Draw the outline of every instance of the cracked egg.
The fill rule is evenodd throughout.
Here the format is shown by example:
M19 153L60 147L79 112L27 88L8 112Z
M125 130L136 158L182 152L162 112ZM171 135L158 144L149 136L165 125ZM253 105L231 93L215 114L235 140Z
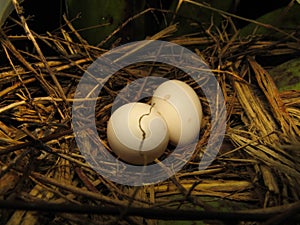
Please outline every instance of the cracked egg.
M149 105L144 103L135 102L133 103L129 103L122 106L113 112L108 122L107 131L107 136L109 144L113 152L121 159L131 164L144 165L152 162L163 154L167 147L169 140L169 133L167 125L165 121L157 111L155 107Z

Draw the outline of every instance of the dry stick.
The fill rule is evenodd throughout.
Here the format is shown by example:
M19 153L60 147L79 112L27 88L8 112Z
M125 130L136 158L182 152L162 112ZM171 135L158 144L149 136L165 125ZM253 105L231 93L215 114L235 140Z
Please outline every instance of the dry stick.
M224 153L217 157L221 158L225 156L233 153L250 145L255 144L261 140L262 140L267 137L275 133L275 131L271 131L271 132L261 137L258 137L252 140L247 143L244 144L240 146L235 148L235 149L228 151ZM230 131L229 134L231 135L233 134L230 134Z
M136 186L135 188L134 186L134 191L126 207L127 208L124 208L118 217L111 223L112 225L117 224L127 215L128 211L133 204L136 197L136 196L142 187L143 186ZM146 166L147 165L144 165L142 171L141 176L140 174L139 180L142 177L144 172L145 172ZM152 108L152 106L150 109L150 113ZM142 141L141 143L143 143Z
M70 22L67 18L65 14L63 16L64 21L65 21L67 26L68 26L78 39L81 43L84 48L85 51L88 57L92 60L92 58L89 53L88 48L87 50L86 46L89 46L88 42L80 36L80 35Z
M0 37L2 37L1 42L2 40L2 44L11 51L18 60L30 71L35 75L36 79L40 82L42 86L48 94L48 95L53 97L53 94L56 95L56 91L49 85L42 75L39 74L30 63L26 61L26 60L22 55L15 47L10 41L6 35L0 27ZM53 102L59 111L61 110L58 107L56 102L55 101ZM47 65L50 66L47 63L45 66ZM62 115L62 113L59 114Z
M16 165L21 163L20 162L24 159L24 157L31 152L31 150L28 150L24 151L20 154L13 160L8 165L2 166L0 173L0 178L2 178L5 174L9 172L11 168L12 168Z
M79 205L82 203L78 201L73 199L67 195L66 195L58 190L56 190L52 187L46 184L44 184L38 181L31 177L32 181L36 183L35 184L43 188L45 191L50 192L59 197L65 201L69 203L71 203ZM41 199L37 197L33 197L32 195L26 193L22 193L20 197L22 199L26 198L25 199L29 197L30 200L40 202L44 200L41 200ZM56 203L58 203L57 201Z
M25 84L28 84L33 82L36 81L36 78L32 77L34 78L30 78L26 80L20 80L20 82L17 82L15 83L11 86L5 89L0 91L0 97L2 97L7 94L13 90L17 89L18 87L23 86L24 88L26 87ZM2 112L7 110L8 109L12 108L13 108L12 104L10 105L8 105L0 109L0 113L2 113ZM18 103L20 102L15 102ZM8 108L6 109L4 108Z
M32 67L30 63L26 61L26 60L15 47L9 40L6 35L0 27L0 34L2 38L1 40L3 45L11 51L14 55L28 70L32 72L39 81L44 88L46 92L50 95L52 94L53 90L52 88L38 72Z
M18 15L21 20L23 27L25 31L28 36L29 40L31 40L33 44L37 51L37 52L45 66L58 89L59 92L61 96L67 105L66 97L62 88L55 75L49 65L47 61L35 39L32 33L27 24L26 20L23 15L22 9L19 4L17 0L12 0L13 3L15 7L16 11Z
M31 99L31 102L40 102L44 101L59 102L63 102L64 100L60 98L44 97L38 97ZM28 103L28 101L24 100L21 101L12 103L1 108L0 109L0 113L4 113L3 112L18 106L21 105ZM9 87L2 91L0 91L0 97L4 96L6 94L22 85L20 82L18 82L13 85L14 86ZM69 102L84 101L94 101L98 99L100 98L95 98L83 99L85 98L77 99L69 99L68 97L67 101ZM27 80L24 80L24 84L30 83L36 80L36 78L31 78Z
M64 44L68 46L71 53L71 54L75 53L75 54L77 53L72 51L75 49L71 49L72 45L74 46L75 44L70 39L66 38L67 32L63 30L61 31L64 38L65 39L56 37L56 40L53 36L53 35L48 32L47 34L50 36L41 36L33 31L31 29L33 36L38 38L42 41L47 45L52 48L54 47L47 41L57 42L58 41L62 44ZM106 50L98 48L98 47L90 45L78 43L76 43L76 47L84 47L85 49L89 49L100 50L104 52L106 51ZM23 24L13 18L11 18L12 21L17 24L21 26ZM21 36L17 36L22 39L26 39L29 37L27 36ZM57 44L58 43L53 43L57 46L56 47L60 48L62 46L58 47ZM72 30L70 26L69 28ZM70 25L68 24L67 24L68 26ZM60 53L62 53L61 50ZM13 35L12 37L14 37Z
M36 143L36 141L29 141L24 143L18 144L11 146L9 146L4 149L0 151L0 156L3 155L19 150L23 150L28 147L43 143L44 142L46 142L60 138L66 135L69 135L73 133L73 130L71 129L69 129L64 131L55 133L42 138L37 141L41 143ZM54 152L53 153L54 155Z
M11 58L6 47L4 46L3 45L4 50L8 60L9 60L9 62L12 67L14 72L18 77L19 81L20 79L20 84L22 85L26 92L30 100L32 99L31 95L24 82L14 64L15 63L13 63ZM16 88L19 86L15 86L17 84L13 85L13 86L17 87ZM1 93L0 95L1 97Z
M273 113L275 118L280 125L282 132L290 138L293 138L295 141L300 134L300 131L296 125L296 124L288 113L286 108L284 104L279 95L279 93L275 84L271 77L266 70L261 67L252 57L247 57L249 63L255 74L256 79L262 91L264 92L265 96L270 104L270 107Z
M127 205L125 201L123 201L116 199L112 199L109 197L96 193L89 191L84 190L80 188L67 184L63 184L52 178L50 178L35 172L34 172L30 175L34 178L39 181L43 183L50 184L60 188L68 191L76 195L81 195L92 199L101 201L101 202L110 204L118 206L127 207Z
M71 32L76 36L81 43L81 44L86 45L88 45L88 43L85 39L84 40L78 32L73 26L71 22L73 21L69 21L66 15L67 14L63 14L63 18L66 24L65 25L70 28ZM73 19L75 19L79 18L79 15L75 16L78 17Z
M100 193L99 191L88 178L84 173L80 167L76 166L75 169L75 171L79 178L83 183L88 190L96 193Z
M166 28L149 38L149 40L157 40L163 37L168 34L176 31L177 29L177 23ZM139 44L141 43L136 43L134 44L135 48L134 48L128 52L127 52L120 57L114 60L113 62L116 63L129 56L133 54L148 45L149 45L149 42L145 42L147 43Z
M177 178L173 175L172 171L161 162L157 159L155 159L155 163L159 164L166 172L167 173L168 173L171 180L174 184L185 197L186 199L191 201L193 204L201 206L206 211L212 211L215 209L208 205L207 205L200 200L195 198L192 196L190 196L192 189L188 190L184 189L186 188L182 186L178 180L178 178Z
M147 12L153 10L149 8L150 9L147 9L137 14L132 17L131 17L123 23L116 29L107 37L96 46L98 47L102 46L106 43L116 34L121 30L130 22L144 14L147 13Z
M111 225L118 224L119 224L119 223L128 213L128 211L131 207L135 198L138 193L139 189L140 191L141 186L136 186L138 187L135 187L134 191L131 197L129 202L124 209L121 210L118 217L110 223Z
M11 66L12 66L13 70L14 71L23 87L26 92L29 99L29 103L35 110L36 108L36 111L38 115L41 120L42 121L43 121L42 117L38 111L36 107L36 105L32 104L32 99L31 94L25 84L25 83L18 72L18 71L12 61L10 55L9 55L6 47L4 47L4 50L6 54ZM33 79L35 80L34 77Z
M292 206L288 209L282 213L268 219L264 225L277 225L281 224L285 221L287 221L298 214L299 214L300 210L300 201L298 201Z
M256 212L248 211L227 212L213 211L210 212L197 210L176 210L172 209L152 208L140 208L132 207L127 209L127 216L137 216L149 219L170 220L219 220L238 221L264 221L273 217L279 212L270 208L269 212L260 211ZM33 203L28 203L19 201L11 200L0 200L0 208L7 209L21 210L38 211L43 211L52 213L55 212L61 212L83 214L113 215L118 216L122 212L122 208L118 207L108 207L84 205L66 204L49 203L45 202ZM288 209L296 206L299 205L299 202L289 204Z

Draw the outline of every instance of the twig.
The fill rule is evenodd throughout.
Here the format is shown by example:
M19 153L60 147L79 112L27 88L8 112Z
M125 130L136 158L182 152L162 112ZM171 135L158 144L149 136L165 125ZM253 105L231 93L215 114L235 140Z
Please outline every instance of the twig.
M300 211L300 201L298 201L292 206L286 210L282 213L268 219L264 225L278 225L283 223L281 222L287 221L288 218L290 220L292 217L298 215Z
M131 207L126 209L126 216L136 216L145 218L149 219L170 220L219 220L242 221L264 221L273 217L278 213L276 211L265 213L264 211L260 212L239 212L241 211L233 212L208 211L190 210L176 210L172 209L150 208L143 208ZM55 213L62 212L66 213L87 214L110 215L119 216L123 211L123 207L94 206L88 205L62 204L41 202L37 203L29 203L18 201L12 200L0 200L0 208L4 209L25 210L32 211L57 212ZM299 201L296 203L290 205L292 206L299 205Z
M17 0L12 0L12 1L19 16L22 22L23 27L28 37L32 42L37 52L40 57L41 61L44 63L45 67L49 73L54 82L57 87L61 97L65 100L66 100L66 97L62 88L55 75L52 70L48 64L48 63L40 48L26 22L26 19L24 18L22 10ZM67 104L67 101L64 102Z

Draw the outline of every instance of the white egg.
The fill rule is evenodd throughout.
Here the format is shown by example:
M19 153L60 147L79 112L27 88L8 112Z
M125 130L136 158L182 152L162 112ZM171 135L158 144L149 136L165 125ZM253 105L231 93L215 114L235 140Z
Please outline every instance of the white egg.
M129 103L122 106L113 112L108 122L107 131L107 136L109 144L113 152L114 152L123 160L132 164L147 164L152 162L157 158L161 156L167 147L169 140L169 136L167 124L154 107L143 103L136 102L134 103Z
M196 140L199 134L202 116L203 116L201 103L197 95L193 89L187 84L181 81L177 80L170 80L163 83L155 90L152 98L151 103L157 110L165 120L168 126L170 142L177 145L181 145L188 144Z

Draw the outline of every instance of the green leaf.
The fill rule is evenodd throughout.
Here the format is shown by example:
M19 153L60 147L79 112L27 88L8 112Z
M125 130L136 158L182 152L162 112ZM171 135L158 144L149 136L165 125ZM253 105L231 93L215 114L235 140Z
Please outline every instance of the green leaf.
M121 0L115 0L111 1L105 0L91 0L87 1L81 0L66 0L67 11L69 19L74 19L79 13L81 18L74 20L74 25L77 30L84 29L84 31L79 32L89 43L93 44L97 44L103 40L122 24L124 22L132 16L141 11L145 6L145 0L135 1L134 2ZM141 23L139 27L135 27L134 31L138 31L137 35L141 33L143 35L144 24ZM133 21L127 28L137 24ZM129 36L131 31L127 30Z
M256 21L266 24L269 24L285 31L288 33L290 33L295 30L300 26L300 5L295 3L292 7L288 8L284 7L273 11L262 16L257 19ZM272 29L270 29L265 27L259 26L253 23L251 23L244 27L240 30L240 34L241 36L245 36L253 34L267 35L271 35L274 37L280 37L283 35Z
M180 35L185 34L189 34L197 32L200 32L202 27L206 30L211 24L213 20L213 26L219 26L222 19L221 15L213 11L191 3L187 2L183 2L178 11L174 22L179 22L179 28L178 34ZM219 9L224 11L228 11L233 4L233 0L211 0L209 2L211 7ZM175 12L178 4L178 0L173 2L170 8L171 11ZM207 5L206 0L195 0L195 2L201 3ZM174 17L172 16L168 18L170 20Z
M0 3L0 27L2 26L7 18L11 13L13 11L14 7L11 0L1 0Z
M0 27L2 27L2 26L6 20L9 15L11 14L14 9L14 4L13 6L12 0L0 0ZM25 0L20 0L17 2L21 3Z
M300 58L295 58L297 59L293 59L275 67L269 71L270 74L279 90L279 91L294 90L300 90Z

